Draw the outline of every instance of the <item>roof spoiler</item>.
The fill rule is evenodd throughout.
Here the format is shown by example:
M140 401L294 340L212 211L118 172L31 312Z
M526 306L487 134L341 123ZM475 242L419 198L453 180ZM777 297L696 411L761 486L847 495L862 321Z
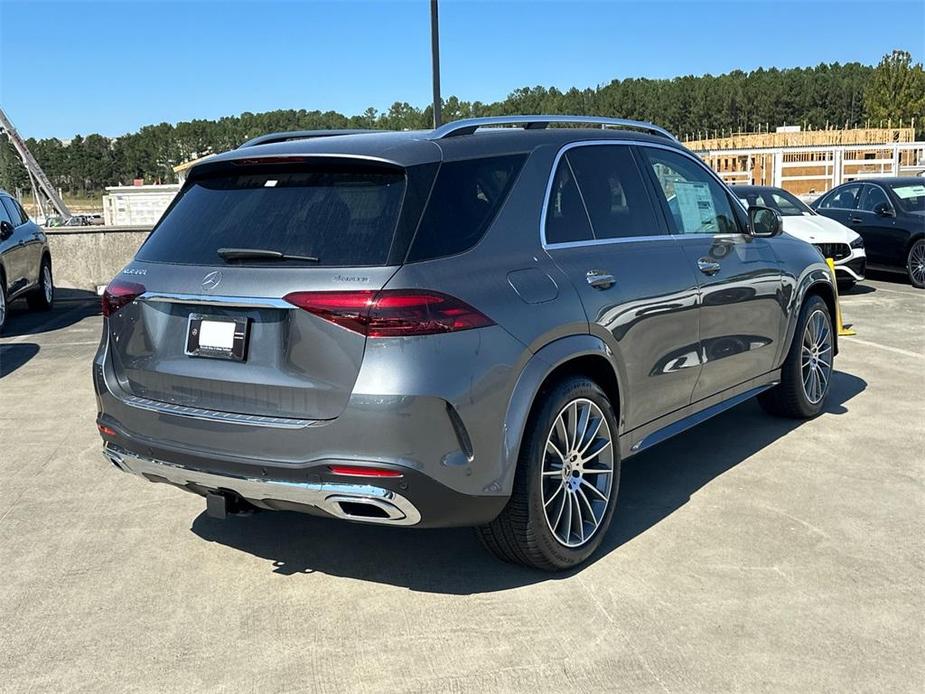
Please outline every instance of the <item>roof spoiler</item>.
M628 119L575 115L517 115L466 119L458 120L439 127L432 131L430 138L435 140L475 133L479 128L495 126L514 125L527 129L545 129L548 125L556 123L570 123L592 125L602 127L633 128L677 142L677 138L667 130L651 123Z
M258 145L278 143L287 141L349 135L370 133L373 132L384 132L367 129L322 129L318 130L309 130L287 131L266 134L247 141L240 145L237 149L241 149Z

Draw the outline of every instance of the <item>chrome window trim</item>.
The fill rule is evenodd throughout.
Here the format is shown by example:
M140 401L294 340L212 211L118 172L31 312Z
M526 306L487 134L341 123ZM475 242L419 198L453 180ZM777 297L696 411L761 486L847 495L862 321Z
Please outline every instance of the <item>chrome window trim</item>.
M292 309L297 307L280 298L217 295L213 296L200 294L192 294L149 291L142 294L138 299L153 302L178 303L215 306L244 306L256 308L269 308Z
M708 172L747 215L747 210L717 173L695 155L679 147L635 140L587 140L565 144L559 149L553 162L546 186L540 222L540 241L543 249L547 250L638 242L667 240L671 241L687 238L713 238L751 236L746 233L731 233L711 234L707 233L689 234L680 234L672 233L669 226L668 233L663 234L603 239L596 239L555 243L547 243L545 229L551 191L561 158L570 150L577 147L605 145L647 147L675 152L692 160Z

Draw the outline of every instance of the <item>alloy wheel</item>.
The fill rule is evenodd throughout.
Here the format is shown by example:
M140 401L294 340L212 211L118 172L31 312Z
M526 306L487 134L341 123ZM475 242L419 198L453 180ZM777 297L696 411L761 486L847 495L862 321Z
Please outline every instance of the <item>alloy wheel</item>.
M614 458L612 434L601 409L589 399L581 398L569 402L558 414L547 436L541 475L542 498L546 523L558 542L567 547L577 547L586 543L595 535L608 509L614 474Z
M830 382L832 367L832 334L826 314L820 310L816 310L809 316L804 329L801 356L801 371L804 394L812 405L817 405L825 396Z
M44 293L44 297L47 304L51 304L54 290L50 268L46 263L42 269L42 288Z
M912 276L913 281L916 285L921 286L925 283L925 243L916 243L913 247L910 253L909 262L909 271Z
M0 327L4 326L6 315L6 298L5 293L1 287L0 290ZM0 282L2 282L4 278L0 277Z

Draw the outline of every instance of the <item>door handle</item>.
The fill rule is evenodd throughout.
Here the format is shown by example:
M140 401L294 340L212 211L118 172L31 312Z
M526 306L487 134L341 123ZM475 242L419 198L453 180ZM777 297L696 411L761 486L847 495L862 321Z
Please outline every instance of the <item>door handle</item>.
M701 272L709 276L715 275L721 268L720 263L711 260L707 258L700 258L697 262L698 268Z
M615 279L613 275L597 270L592 270L587 272L586 279L590 286L597 289L607 289L615 283Z
M859 217L855 216L851 216L853 217L850 217L850 222L854 224L857 224L862 223L863 219Z

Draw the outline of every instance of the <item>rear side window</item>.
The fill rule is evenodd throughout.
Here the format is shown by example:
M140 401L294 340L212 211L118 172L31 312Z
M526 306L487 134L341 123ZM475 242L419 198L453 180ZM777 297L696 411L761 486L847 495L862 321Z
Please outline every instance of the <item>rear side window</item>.
M646 191L641 174L628 147L619 145L584 146L571 149L566 155L573 171L591 222L595 239L608 239L656 235L664 232L657 219L652 203Z
M567 157L562 157L555 173L546 206L545 239L547 244L576 242L593 240L593 235L589 218L576 183L574 172Z
M484 235L507 196L526 155L509 155L505 156L448 162L441 165L424 214L408 255L408 262L420 261L457 254L472 248Z
M202 265L222 264L217 252L221 248L240 248L278 251L287 255L317 257L312 266L364 266L386 264L400 213L406 177L399 171L367 170L256 171L252 169L239 173L225 173L193 181L157 226L136 257L141 261Z

